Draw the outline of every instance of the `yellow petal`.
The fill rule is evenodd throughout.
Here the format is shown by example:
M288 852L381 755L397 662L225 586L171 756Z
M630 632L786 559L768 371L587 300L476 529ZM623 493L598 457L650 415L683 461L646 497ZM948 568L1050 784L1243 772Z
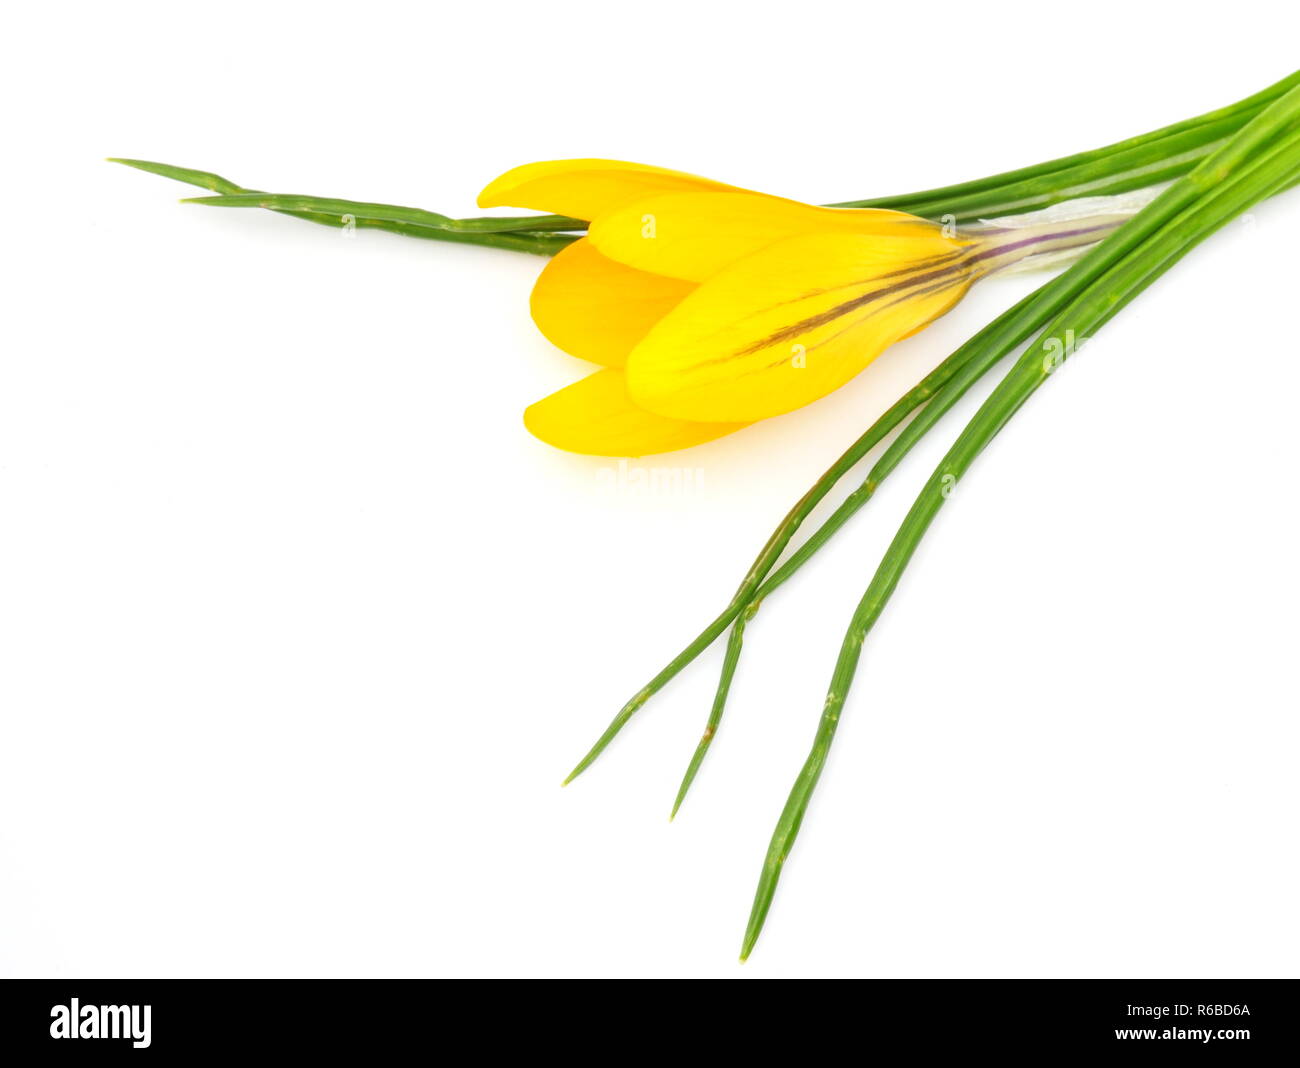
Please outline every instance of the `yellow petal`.
M478 206L484 208L507 206L536 210L589 220L632 201L667 192L735 191L735 187L686 173L629 162L597 159L575 159L531 163L512 169L491 182L479 195Z
M537 438L560 449L581 454L621 457L634 457L677 450L706 442L743 428L741 423L705 423L682 421L659 416L635 406L628 397L624 375L619 370L601 370L545 398L526 409L524 415L525 426Z
M731 263L783 239L805 233L840 233L902 236L939 234L937 225L900 212L870 209L829 209L762 194L739 191L704 194L695 192L671 193L633 201L593 219L588 238L601 254L636 269L687 280L703 281Z
M618 264L597 252L584 238L562 250L543 270L531 294L531 313L538 327L553 344L575 356L611 367L623 367L628 355L655 324L696 288L692 283L654 275Z
M798 236L773 244L713 276L657 324L631 354L626 369L633 402L670 418L707 421L752 421L796 409L836 389L857 374L885 348L947 311L965 292L973 278L968 244L936 236L909 238L828 234Z

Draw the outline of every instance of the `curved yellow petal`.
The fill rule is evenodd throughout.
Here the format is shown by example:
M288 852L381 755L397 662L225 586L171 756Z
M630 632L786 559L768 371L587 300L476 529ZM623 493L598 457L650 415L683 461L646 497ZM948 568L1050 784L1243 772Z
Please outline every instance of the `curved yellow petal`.
M628 397L624 375L621 371L607 369L595 373L537 402L524 411L524 423L529 432L544 442L567 451L584 454L617 457L634 457L677 450L706 442L743 428L743 423L704 423L676 420L653 414L634 405Z
M630 395L635 403L667 417L690 420L753 421L799 408L845 384L890 345L947 311L964 294L974 277L974 252L969 243L933 236L912 238L825 234L788 238L739 261L711 278L660 321L630 355L626 369Z
M545 266L531 294L531 315L542 333L553 343L570 354L610 367L623 367L630 352L659 320L695 289L694 284L637 270L605 258L584 238L565 248Z
M484 208L505 206L524 208L589 220L632 201L667 192L706 192L735 191L735 187L683 172L623 161L596 159L572 159L531 163L512 169L492 181L479 195L478 206Z
M842 233L886 236L938 235L937 225L904 213L873 209L830 209L762 194L738 191L701 194L696 192L668 193L627 203L593 219L588 238L601 254L636 269L687 280L703 281L731 263L783 239L805 233Z

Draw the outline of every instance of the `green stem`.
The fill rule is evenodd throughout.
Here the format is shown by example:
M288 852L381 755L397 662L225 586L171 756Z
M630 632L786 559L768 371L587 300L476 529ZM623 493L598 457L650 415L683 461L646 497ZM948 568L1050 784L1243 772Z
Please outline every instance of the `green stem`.
M926 531L958 481L983 449L1058 366L1041 351L1066 352L1069 337L1088 337L1205 238L1252 205L1294 182L1300 169L1300 137L1292 134L1271 148L1268 144L1293 126L1300 111L1300 88L1275 103L1208 159L1144 210L1121 232L1131 249L1105 241L1079 262L1105 263L1106 271L1059 314L1040 337L1041 347L1030 346L977 412L932 475L906 517L854 613L840 651L812 747L785 804L769 845L742 945L741 960L749 955L766 919L786 857L795 840L830 749L847 693L851 686L866 635L883 610Z

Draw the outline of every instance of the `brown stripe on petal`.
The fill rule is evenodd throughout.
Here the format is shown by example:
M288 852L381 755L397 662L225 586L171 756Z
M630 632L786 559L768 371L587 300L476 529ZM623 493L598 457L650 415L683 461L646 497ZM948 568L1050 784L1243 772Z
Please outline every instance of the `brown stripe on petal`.
M920 290L910 291L878 307L872 309L870 314L874 315L909 301L964 287L969 284L969 275L960 275L934 283ZM832 341L861 324L862 320L846 323L842 329L808 347L806 351L811 352Z
M755 354L762 350L791 340L810 330L815 329L885 297L905 292L903 299L910 299L917 294L908 291L919 285L934 282L944 285L965 279L969 272L964 258L950 265L880 288L841 303L827 310L776 331L767 337L726 356L702 362L699 366Z
M916 261L909 265L876 277L873 281L882 281L949 264L953 261L969 255L973 250L974 246L966 246L947 253ZM843 289L848 289L865 284L860 280L841 285L810 290L775 305L780 306Z
M872 309L872 315L911 300L931 295L963 285L967 280L966 274L933 283L924 289L901 294L887 303ZM842 329L804 349L805 356L862 324L863 320L857 320L844 325ZM764 366L747 371L741 371L734 377L743 378L749 374L772 370L786 364L792 357L792 353L786 353L778 360Z
M969 275L965 268L974 258L979 246L973 245L952 252L923 259L878 277L872 282L906 276L903 281L874 290L789 326L730 354L699 360L690 365L691 369L708 367L753 354L793 338L806 330L816 328L872 301L896 293L905 292L913 285L938 279L944 282L963 280ZM777 307L838 289L848 289L865 283L859 281L821 290L812 290L772 306ZM758 309L745 318L760 314L764 309ZM913 294L907 293L903 299L909 299Z

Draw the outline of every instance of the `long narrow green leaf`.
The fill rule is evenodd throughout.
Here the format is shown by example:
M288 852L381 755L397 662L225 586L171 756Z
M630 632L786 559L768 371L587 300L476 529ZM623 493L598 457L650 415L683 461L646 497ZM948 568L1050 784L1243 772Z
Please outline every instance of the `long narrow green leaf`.
M377 219L346 212L333 212L271 208L281 213L338 229L352 227L381 230L421 239L492 247L550 257L577 239L577 235L555 233L503 232L467 229L459 230L422 224L405 218ZM271 196L260 191L247 189L215 173L150 161L114 158L110 161L214 191L222 195L250 197L255 199Z
M542 216L465 219L454 219L438 213L403 206L299 195L244 192L186 199L181 202L219 207L252 207L296 213L302 212L358 218L389 222L401 222L433 229L463 233L490 233L532 231L552 232L586 229L586 221L559 216Z

